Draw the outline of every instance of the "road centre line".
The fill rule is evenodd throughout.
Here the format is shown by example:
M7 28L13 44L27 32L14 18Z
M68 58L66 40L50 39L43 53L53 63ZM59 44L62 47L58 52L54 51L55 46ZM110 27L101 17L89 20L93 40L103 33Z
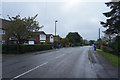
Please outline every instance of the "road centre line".
M42 66L47 64L49 62L46 62L42 64L38 66L36 66L36 67L29 70L15 77L9 80L13 80L18 78L34 70L37 69Z
M66 54L62 54L62 55L55 57L58 58L59 58L65 55Z

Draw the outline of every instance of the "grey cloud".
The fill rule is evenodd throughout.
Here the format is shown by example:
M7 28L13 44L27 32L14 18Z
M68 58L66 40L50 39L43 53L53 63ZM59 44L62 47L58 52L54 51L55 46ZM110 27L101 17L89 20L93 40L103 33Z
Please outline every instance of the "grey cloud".
M19 13L22 17L29 16L34 16L35 14L39 14L39 16L37 18L38 22L39 20L40 25L44 25L45 27L41 30L43 30L47 33L53 33L54 35L54 22L57 18L58 21L57 26L57 35L58 33L61 37L65 37L68 33L68 32L73 31L71 32L75 31L79 32L83 38L90 40L91 39L95 39L95 41L98 37L98 28L102 26L99 24L99 20L105 20L105 17L101 14L109 10L105 5L103 2L90 2L80 3L80 4L73 7L69 10L65 10L65 6L64 3L60 2L52 2L42 3L44 2L39 3L27 2L20 3L8 2L4 3L6 2L2 3L2 10L3 14L2 14L6 19L7 17L6 15L14 16ZM90 20L93 19L93 21Z

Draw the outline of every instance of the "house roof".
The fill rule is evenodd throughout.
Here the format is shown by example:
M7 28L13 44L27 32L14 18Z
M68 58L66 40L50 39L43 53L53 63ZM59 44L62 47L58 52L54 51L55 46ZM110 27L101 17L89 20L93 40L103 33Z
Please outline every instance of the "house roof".
M1 19L0 17L0 29L7 29L7 28L10 23L10 21L9 20Z
M47 34L43 31L36 31L38 32L33 32L33 35L38 35L42 34L42 33L46 35Z
M54 34L48 34L45 36L49 37Z
M56 37L61 37L58 35L57 34ZM55 37L55 35L53 35L54 37Z

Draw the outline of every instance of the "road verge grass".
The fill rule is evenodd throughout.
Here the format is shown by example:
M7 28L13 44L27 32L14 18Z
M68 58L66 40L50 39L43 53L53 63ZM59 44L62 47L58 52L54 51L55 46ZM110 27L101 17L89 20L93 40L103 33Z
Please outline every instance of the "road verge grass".
M120 68L120 62L119 64L120 58L120 57L117 56L103 51L98 49L96 51L105 58L113 65L115 66L119 66Z

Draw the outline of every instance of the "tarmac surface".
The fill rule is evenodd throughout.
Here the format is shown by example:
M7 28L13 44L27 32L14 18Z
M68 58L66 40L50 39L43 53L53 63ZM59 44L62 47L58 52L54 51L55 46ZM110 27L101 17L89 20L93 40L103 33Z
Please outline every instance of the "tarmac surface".
M47 51L30 53L18 55L7 56L3 56L3 60L2 69L3 70L2 77L5 78L9 78L12 80L19 78L118 78L118 68L113 66L106 60L100 55L97 53L95 54L94 55L92 46L85 46L81 47L77 47L63 48L55 50L51 50Z

